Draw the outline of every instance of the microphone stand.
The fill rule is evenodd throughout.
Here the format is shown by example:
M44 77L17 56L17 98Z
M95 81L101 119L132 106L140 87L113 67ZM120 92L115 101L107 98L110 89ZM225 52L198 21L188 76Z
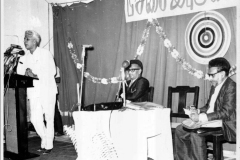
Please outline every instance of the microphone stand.
M82 99L82 93L83 83L83 79L85 64L84 65L85 61L84 63L85 57L85 50L86 48L83 44L82 49L82 69L81 78L81 82L80 87L81 85L80 94L80 98L78 108L79 111L81 111Z
M123 106L126 107L126 99L125 86L125 74L123 66L121 69L122 82L120 83L122 83L123 93Z
M115 102L119 102L120 100L119 96L121 88L121 84L122 84L120 81L119 85L117 93L116 92Z

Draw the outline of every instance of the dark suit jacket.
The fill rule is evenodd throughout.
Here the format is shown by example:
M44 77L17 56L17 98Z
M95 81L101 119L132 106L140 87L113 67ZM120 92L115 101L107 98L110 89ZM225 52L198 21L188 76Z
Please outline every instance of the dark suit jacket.
M127 81L128 86L125 86L126 90L125 88L126 94L126 100L129 100L133 102L143 102L148 100L148 96L149 82L146 78L142 77L140 77L136 79L133 84L129 87L128 87L131 81ZM120 94L122 93L122 89L121 88Z
M231 78L227 78L222 87L220 90L215 103L214 106L214 112L212 113L207 114L208 119L209 121L214 120L222 119L223 123L223 132L224 136L227 141L232 141L236 142L236 84ZM204 107L200 108L201 113L206 113L209 108L209 105L211 97L212 94L210 94L210 98L209 98L207 103ZM210 93L212 92L213 88L212 87Z

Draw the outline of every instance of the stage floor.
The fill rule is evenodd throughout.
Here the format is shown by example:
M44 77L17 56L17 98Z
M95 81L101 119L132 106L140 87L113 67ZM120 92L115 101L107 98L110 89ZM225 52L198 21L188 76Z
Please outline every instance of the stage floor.
M54 147L51 153L49 154L44 155L37 151L38 148L39 150L40 144L40 140L39 136L35 135L37 134L33 132L29 135L28 142L28 151L31 153L39 154L40 156L35 158L27 159L30 160L76 160L77 158L77 154L75 149L70 138L66 135L55 137L54 143ZM9 160L8 158L4 158L4 160Z
M28 144L28 151L31 153L39 154L40 156L35 158L27 159L30 160L76 160L77 158L77 154L75 149L70 138L66 135L55 137L54 144L54 148L50 154L44 155L43 155L37 151L40 145L40 139L35 132L31 132L29 135ZM211 155L210 155L208 159L208 160L212 160ZM8 158L4 158L4 160L9 160ZM228 157L223 158L225 159L228 160ZM234 158L230 160L235 160ZM2 158L3 160L3 157Z

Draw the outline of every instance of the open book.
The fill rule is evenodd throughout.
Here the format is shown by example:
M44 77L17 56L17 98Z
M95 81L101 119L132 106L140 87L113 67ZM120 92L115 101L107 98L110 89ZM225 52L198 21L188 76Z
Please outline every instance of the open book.
M216 120L200 123L202 122L195 122L190 119L187 119L182 122L182 123L185 128L191 129L206 128L213 128L222 127L222 120Z

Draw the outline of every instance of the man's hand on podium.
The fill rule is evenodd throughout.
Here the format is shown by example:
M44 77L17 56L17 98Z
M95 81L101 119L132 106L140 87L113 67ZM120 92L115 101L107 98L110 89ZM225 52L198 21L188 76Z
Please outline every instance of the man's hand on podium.
M32 72L33 71L29 68L27 68L25 74L27 76L35 78L38 78L38 76Z

